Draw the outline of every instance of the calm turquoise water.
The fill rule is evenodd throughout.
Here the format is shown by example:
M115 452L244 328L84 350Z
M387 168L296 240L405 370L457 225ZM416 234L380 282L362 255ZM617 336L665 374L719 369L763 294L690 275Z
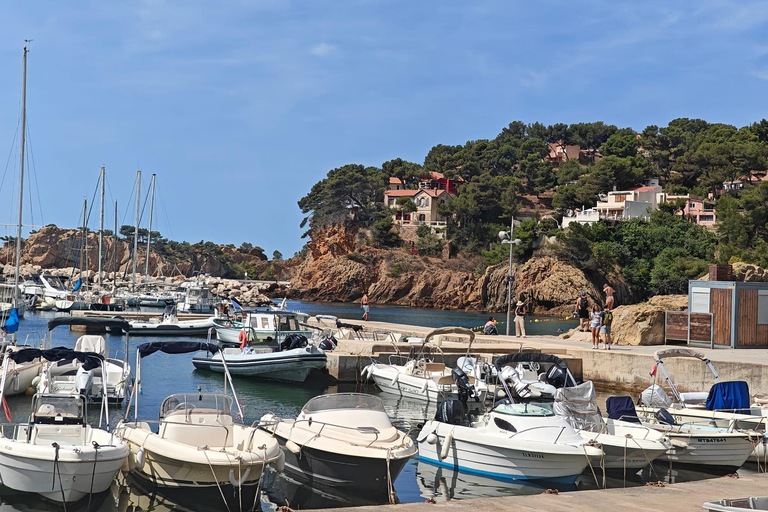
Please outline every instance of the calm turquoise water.
M394 485L400 502L416 502L431 498L442 500L541 493L545 488L538 485L506 482L460 473L426 464L413 457ZM157 420L160 402L168 395L180 392L195 392L199 385L203 391L219 392L223 390L223 375L195 370L191 362L192 355L169 355L156 352L142 362L142 393L139 398L138 417L142 419ZM285 417L295 417L308 399L326 392L357 391L377 393L373 386L359 388L330 386L316 380L300 385L236 378L237 392L245 406L245 422L250 423L269 411ZM213 500L213 504L187 503L179 504L151 491L143 490L121 479L111 491L94 499L90 510L131 512L148 511L189 510L202 511L225 510ZM358 497L342 496L315 490L272 473L263 480L262 509L270 511L287 504L296 509L354 505L366 503ZM372 319L436 326L449 325L475 326L482 322L484 315L478 314L379 306L372 310ZM434 410L421 402L379 394L394 424L414 437L424 421L434 415ZM61 509L31 495L18 495L6 489L0 491L1 510L45 511ZM641 485L648 480L682 481L707 477L697 472L672 471L659 464L653 473L646 469L645 474L629 476L626 485ZM312 313L334 314L343 318L355 318L359 312L355 305L303 303L293 301L289 307ZM19 339L39 340L46 332L46 323L55 313L28 314L21 324ZM25 421L29 413L30 397L16 396L8 399L14 421ZM79 335L59 326L53 333L53 345L73 346ZM575 485L560 491L597 488L592 473L588 469ZM135 372L136 345L154 339L139 336L130 338L129 356ZM124 337L106 335L110 351L123 349ZM608 478L609 487L624 487L624 479ZM113 426L122 415L124 410L114 409L110 415ZM98 409L89 412L93 423L98 422ZM85 510L86 503L78 507L70 506L68 510ZM538 329L549 324L542 322L531 326Z

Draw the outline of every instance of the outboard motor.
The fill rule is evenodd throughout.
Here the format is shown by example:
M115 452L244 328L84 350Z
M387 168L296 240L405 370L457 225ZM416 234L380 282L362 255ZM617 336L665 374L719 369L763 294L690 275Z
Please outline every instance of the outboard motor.
M459 399L465 407L470 396L474 397L477 402L479 402L479 397L478 397L474 386L470 384L469 378L463 370L459 368L454 368L451 374L453 379L457 386Z
M547 371L546 376L546 383L551 385L558 389L565 387L567 382L567 370L556 364Z
M662 424L671 425L676 425L676 421L669 411L663 408L657 410L654 415L658 422Z
M326 351L331 351L336 348L338 343L335 337L329 336L321 341L318 346L321 350Z
M74 382L79 393L84 396L89 396L91 389L93 381L93 370L85 370L81 366L77 371Z
M461 425L463 422L466 410L464 404L459 400L455 399L451 399L443 402L438 405L435 417L435 421L453 425Z
M307 346L308 342L307 338L303 335L296 333L291 333L286 336L284 340L280 345L280 351L290 350L298 348L302 348Z

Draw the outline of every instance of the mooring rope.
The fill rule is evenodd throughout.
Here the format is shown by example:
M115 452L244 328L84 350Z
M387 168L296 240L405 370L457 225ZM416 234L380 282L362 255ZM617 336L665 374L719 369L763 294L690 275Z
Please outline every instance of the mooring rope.
M95 441L91 441L94 448L94 462L92 470L92 475L90 487L89 494L88 504L86 508L86 512L90 512L90 508L93 494L93 489L95 478L95 472L97 464L98 458L98 452L100 445Z
M202 450L206 459L211 470L212 476L221 496L225 506L227 510L227 512L231 512L230 508L225 497L222 489L219 482L212 465L208 457L207 452L207 446L203 446L198 448L198 450Z
M56 475L58 474L59 485L62 498L62 504L65 512L67 511L66 505L66 501L63 487L62 483L61 474L60 470L58 466L60 445L54 441L51 446L55 449L54 468L52 486L52 492L55 488Z

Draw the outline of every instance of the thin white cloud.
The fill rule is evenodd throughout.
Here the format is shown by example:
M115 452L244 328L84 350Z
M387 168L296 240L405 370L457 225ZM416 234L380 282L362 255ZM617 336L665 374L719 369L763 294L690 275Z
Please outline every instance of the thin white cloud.
M767 81L768 81L768 70L753 70L749 72L750 75L762 80Z
M322 42L313 46L310 50L310 54L322 58L328 57L332 55L337 52L338 48L334 45L326 42Z

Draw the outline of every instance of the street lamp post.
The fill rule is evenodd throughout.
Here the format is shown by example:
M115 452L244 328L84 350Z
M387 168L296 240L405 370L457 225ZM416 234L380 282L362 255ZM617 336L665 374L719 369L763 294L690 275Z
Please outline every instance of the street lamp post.
M514 228L514 217L512 217L509 231L500 231L498 235L502 244L509 244L509 257L507 283L507 302L506 325L506 336L510 335L511 298L511 289L513 280L512 268L513 250L513 246L521 243L521 239L512 239Z

